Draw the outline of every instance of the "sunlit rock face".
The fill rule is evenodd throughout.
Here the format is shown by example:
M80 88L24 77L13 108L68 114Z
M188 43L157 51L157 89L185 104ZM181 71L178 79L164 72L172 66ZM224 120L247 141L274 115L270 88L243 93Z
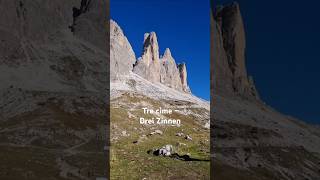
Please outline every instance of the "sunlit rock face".
M136 60L134 52L127 38L124 34L122 30L118 25L117 23L112 20L110 22L110 58L110 74L111 80L117 80L121 79L121 76L126 75L127 75L133 70L133 66Z
M144 39L143 50L141 58L138 60L134 68L134 72L139 75L152 82L160 82L160 65L159 48L156 33L154 32L150 32L152 33L147 33L144 35Z
M182 63L178 65L179 70L180 78L182 85L182 90L185 92L191 93L191 91L188 85L187 78L187 73L186 64L184 63Z
M110 23L110 35L111 41L110 48L110 69L111 81L120 80L124 78L131 73L137 74L141 77L153 83L160 83L166 86L179 91L187 93L191 93L187 80L187 70L185 64L177 65L173 55L168 47L167 47L163 55L160 55L158 39L155 32L145 33L144 36L141 57L137 58L137 60L134 51L133 51L129 41L122 30L119 26L115 21L111 20Z
M180 78L180 74L176 63L174 58L172 56L171 52L169 48L168 47L165 51L165 52L161 59L161 67L160 82L168 86L169 87L179 90L183 90L182 87L182 82Z

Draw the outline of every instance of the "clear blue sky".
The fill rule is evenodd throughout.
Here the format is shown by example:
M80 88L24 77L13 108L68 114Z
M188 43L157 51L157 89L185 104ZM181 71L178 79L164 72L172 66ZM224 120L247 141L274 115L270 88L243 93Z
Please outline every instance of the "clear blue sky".
M111 18L117 22L121 27L129 40L137 57L141 56L142 47L144 33L154 31L157 33L158 40L160 48L160 54L163 54L166 47L170 48L171 52L177 63L186 62L188 73L188 80L190 88L195 95L209 101L210 97L210 11L210 5L209 0L195 0L110 0L110 6Z
M284 113L294 116L311 123L320 123L320 80L320 32L319 13L320 1L310 0L299 1L289 0L251 1L252 0L238 0L245 23L247 39L247 64L249 74L253 76L255 80L257 88L264 101L278 110ZM229 0L219 0L215 2L221 3L230 2Z

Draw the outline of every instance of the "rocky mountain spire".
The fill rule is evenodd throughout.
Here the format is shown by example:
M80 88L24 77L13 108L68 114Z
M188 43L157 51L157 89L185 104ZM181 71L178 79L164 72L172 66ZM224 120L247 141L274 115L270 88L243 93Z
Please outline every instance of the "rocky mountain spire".
M139 75L143 77L152 82L160 82L160 67L159 52L159 48L156 33L154 32L150 32L152 33L147 33L144 35L144 39L143 50L141 58L137 61L133 71Z
M155 32L150 32L152 33L147 33L145 34L143 47L142 60L144 60L148 63L149 63L153 61L155 62L159 61L159 47L157 37Z
M110 22L110 76L111 80L120 79L124 75L128 75L133 69L133 64L135 63L136 59L135 54L127 38L124 34L122 30L117 23L112 20Z
M169 48L166 48L164 54L161 59L161 67L160 82L168 86L169 87L179 90L183 90L182 85L182 83L180 79L180 76L178 68Z
M184 63L182 63L178 65L179 72L182 85L183 91L191 93L190 89L188 85L187 78L187 73L186 64Z
M169 48L166 48L163 56L164 60L166 58L171 58L172 56L171 52Z
M229 94L239 95L248 98L258 98L258 94L255 89L253 82L253 80L249 80L246 69L245 60L245 54L246 46L244 26L239 6L236 2L231 4L223 7L216 8L213 19L212 20L213 42L212 46L213 50L212 56L215 69L213 69L214 80L214 88L216 93Z
M181 71L179 71L179 68L176 63L169 48L166 48L164 54L160 57L158 41L157 36L155 32L145 33L144 36L142 54L140 58L136 61L135 55L130 44L128 40L125 36L123 32L116 22L112 21L110 22L111 28L110 37L111 42L110 59L110 70L111 80L115 80L124 75L128 75L131 71L146 79L151 82L156 83L161 83L171 88L175 89L179 91L190 93L190 90L187 84L187 74L185 64L181 65Z

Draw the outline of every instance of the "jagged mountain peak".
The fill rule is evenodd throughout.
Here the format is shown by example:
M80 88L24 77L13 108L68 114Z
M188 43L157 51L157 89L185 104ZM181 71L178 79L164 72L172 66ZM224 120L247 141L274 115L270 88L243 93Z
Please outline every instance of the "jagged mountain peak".
M161 83L171 88L178 90L182 92L191 93L187 83L187 74L185 64L182 67L180 72L178 66L177 66L170 49L167 47L164 53L160 58L158 38L155 32L146 33L144 34L142 54L140 58L136 59L131 46L120 27L115 21L111 21L111 73L112 77L117 77L110 80L122 79L119 76L126 76L132 72L140 76L153 83Z
M142 55L142 59L146 62L144 63L150 64L150 61L159 61L159 47L156 33L154 32L149 32L151 33L146 33L144 36L143 50Z
M172 56L171 52L169 48L166 48L164 53L163 58L171 58Z
M319 172L318 165L319 159L320 139L319 134L314 131L309 125L275 111L274 109L261 102L251 77L247 75L245 64L245 35L244 26L239 6L236 2L225 6L220 6L213 11L211 19L211 41L213 65L211 70L213 74L211 81L213 89L211 90L214 108L211 109L214 116L212 117L215 124L212 129L214 141L213 145L213 155L218 163L214 163L214 169L228 168L231 173L223 173L215 171L215 178L242 179L319 179Z
M117 22L112 19L110 19L110 28L114 28L121 29L119 25L118 26ZM121 30L121 31L122 31L123 30Z
M237 14L241 14L240 7L239 3L235 1L228 4L224 5L218 5L214 8L214 12L213 12L214 17L218 17L220 16L219 14L223 11L228 12L229 15L233 15L233 16Z
M212 32L216 35L213 39L213 43L212 45L214 49L213 59L221 59L218 61L214 60L215 65L213 70L214 78L214 86L215 92L224 95L228 95L239 96L243 97L247 99L259 99L258 92L257 92L252 79L249 79L246 68L246 59L245 55L246 51L246 37L241 13L240 8L238 3L232 3L225 6L221 6L215 9L212 20L213 27Z
M186 65L183 61L183 63L178 64L178 67L181 81L182 85L183 91L190 93L191 93L191 91L188 85L187 76L187 70Z
M117 80L121 79L121 77L129 74L133 69L133 65L136 61L136 57L134 52L128 40L120 26L113 20L110 20L110 79L113 80Z
M158 44L157 40L157 36L155 32L153 31L151 32L145 33L144 36L144 44L149 43L150 44L154 44L152 43L150 42L156 42L154 43Z
M173 64L175 66L176 66L176 62L174 58L171 53L170 49L168 48L166 48L164 53L162 57L160 59L161 63L164 65L168 63Z

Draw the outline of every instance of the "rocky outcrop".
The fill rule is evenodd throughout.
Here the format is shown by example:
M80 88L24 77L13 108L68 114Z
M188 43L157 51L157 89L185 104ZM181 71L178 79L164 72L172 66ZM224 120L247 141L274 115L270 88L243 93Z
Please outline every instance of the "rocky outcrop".
M68 179L72 176L77 179L83 179L84 169L89 169L87 179L106 176L106 158L104 154L107 153L107 126L104 121L108 118L106 110L108 103L109 82L107 78L109 49L106 47L109 43L106 26L107 19L106 0L88 0L86 5L90 5L85 12L76 18L74 33L69 28L73 21L73 7L79 7L85 9L80 0L0 0L0 7L0 101L0 121L1 125L0 139L7 139L1 142L2 154L6 154L6 160L2 159L1 168L0 179L45 179L50 176L59 179ZM97 154L97 158L84 157L88 150L78 153L72 152L83 140L83 146L88 146L87 142L97 141L100 145L90 151ZM28 166L9 163L13 161L27 149L29 155L24 157L22 161L29 162ZM64 158L72 155L76 158L99 165L93 168L80 162L69 162ZM49 170L44 174L42 169L34 168L34 164L52 164L45 169ZM8 121L12 130L10 134L2 130L9 126L3 125ZM44 157L50 157L50 161L45 158L33 159L40 154ZM60 119L68 119L68 125ZM82 171L76 172L75 167ZM47 147L51 149L51 152L47 151Z
M74 17L73 20L73 34L78 37L86 41L91 43L92 45L97 46L104 51L106 47L105 43L107 38L108 33L106 33L106 24L108 23L108 19L106 16L106 1L96 0L81 0L81 2L78 10L82 12L81 13L78 17ZM73 14L75 9L78 9L75 7L73 7Z
M16 36L20 38L29 38L35 41L44 40L49 37L52 33L56 33L56 31L64 29L69 31L68 27L72 21L72 6L78 6L80 0L61 1L61 0L53 2L54 1L48 1L36 0L32 1L20 0L2 0L0 3L0 9L2 13L0 20L1 31L7 31Z
M65 2L59 1L55 2L49 1L43 3L39 0L32 1L4 0L0 2L0 10L2 14L0 18L0 39L1 43L0 48L0 64L12 65L16 66L26 62L27 61L34 61L34 58L32 50L33 47L28 46L30 41L39 42L48 41L48 38L60 30L64 29L68 30L68 25L72 20L72 16L69 15L72 5L78 1L72 0ZM43 5L39 9L39 3Z
M220 6L221 7L216 8L212 22L213 30L213 41L212 45L213 51L212 55L213 57L214 71L213 69L214 90L218 93L229 95L239 95L246 98L253 99L259 99L258 94L254 86L253 81L247 75L245 60L246 43L245 38L245 34L244 27L240 10L238 3L231 3L233 4L224 7Z
M213 173L213 179L306 179L319 179L320 175L319 167L320 135L312 128L303 122L282 114L270 107L260 101L252 79L247 76L245 65L245 35L240 11L237 3L214 9L211 20L211 45L212 51L211 55L212 63L211 70L212 76L211 83L213 88L211 90L212 97L211 104L211 127L211 152L215 162L212 167ZM221 172L221 169L228 169L228 173Z
M69 26L69 27L72 33L73 31L74 33L75 29L76 22L79 16L87 12L92 4L92 2L87 0L81 0L81 3L79 8L78 9L75 5L72 9L73 13L72 12L73 17L73 21L72 25Z
M146 33L144 36L143 52L141 57L136 63L134 70L135 73L154 83L159 82L160 82L160 65L159 52L159 48L156 33L154 32L150 32L152 33Z
M161 59L161 65L160 82L164 84L169 87L176 89L183 90L182 86L182 82L180 78L180 74L175 61L171 54L171 52L169 48L167 48L162 58Z
M144 34L144 40L142 56L136 62L133 69L133 72L154 83L161 83L171 88L181 91L189 93L191 92L188 86L187 81L187 74L185 64L181 67L181 72L173 57L169 48L166 49L163 56L159 58L159 47L157 37L155 32L154 32Z
M107 62L109 51L107 51L108 37L106 29L107 20L106 15L106 1L92 0L85 1L77 0L63 1L59 0L55 1L48 1L36 0L32 1L22 0L2 0L0 3L0 10L3 14L0 18L0 79L1 83L0 88L6 88L12 85L18 87L23 87L27 89L56 90L63 90L67 91L75 89L79 90L98 91L103 91L106 87ZM75 63L81 67L86 67L81 69L63 70ZM83 13L75 17L73 15L73 9L78 7ZM69 25L74 25L74 32L70 31Z
M124 34L122 30L118 25L117 23L112 20L110 22L110 76L111 80L121 79L121 76L129 74L133 69L133 66L136 60L136 58L133 50L127 38Z
M182 89L183 91L191 93L191 91L187 83L187 71L185 63L182 63L178 65L179 70L180 78L182 85Z
M212 16L211 18L211 50L212 48L211 57L212 61L211 72L212 73L211 77L212 89L214 94L220 94L231 95L233 94L232 81L232 75L228 62L225 50L224 51L222 35L220 26L216 23L216 21Z
M145 33L144 37L142 54L140 58L136 59L134 52L128 40L125 36L123 32L116 22L112 20L110 22L111 30L110 35L111 41L110 48L110 71L111 81L119 79L123 76L127 75L132 72L151 82L156 83L160 83L165 85L176 90L183 92L191 93L187 80L187 72L185 64L177 65L173 56L169 48L167 48L162 56L160 56L158 40L157 36L155 32Z

